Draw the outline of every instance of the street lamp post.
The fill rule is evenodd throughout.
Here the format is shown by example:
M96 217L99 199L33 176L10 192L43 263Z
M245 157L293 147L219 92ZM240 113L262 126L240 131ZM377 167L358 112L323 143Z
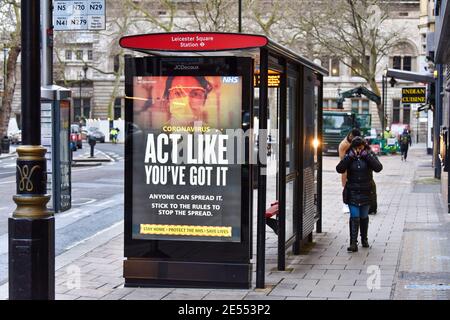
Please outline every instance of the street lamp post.
M84 116L83 107L84 107L82 103L82 82L86 80L87 78L87 72L88 68L86 64L83 67L84 76L80 70L79 77L80 75L79 90L80 108L80 110L81 114L80 119Z
M46 204L50 199L46 187L47 178L46 171L46 149L41 146L40 113L40 1L21 0L21 78L22 92L21 97L22 127L22 139L23 145L17 148L18 156L16 170L16 194L13 199L17 207L8 221L9 227L8 237L9 245L9 300L22 300L43 299L53 300L55 296L55 227L53 214L47 210Z
M385 116L386 110L386 102L385 102L387 94L387 83L386 78L387 80L386 73L387 75L387 71L386 68L383 72L382 79L382 117L381 121L382 125L382 133L384 132L386 125L385 121L386 119L386 114Z

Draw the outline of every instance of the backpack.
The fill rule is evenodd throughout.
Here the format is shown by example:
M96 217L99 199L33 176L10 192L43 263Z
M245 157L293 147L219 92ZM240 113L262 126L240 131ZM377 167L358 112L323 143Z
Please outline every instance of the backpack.
M401 144L406 145L409 143L409 138L408 134L402 134L401 137Z

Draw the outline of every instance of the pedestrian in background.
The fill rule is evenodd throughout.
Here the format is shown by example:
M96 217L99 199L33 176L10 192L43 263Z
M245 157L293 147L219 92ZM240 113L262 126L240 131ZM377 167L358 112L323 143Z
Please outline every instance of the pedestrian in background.
M406 161L409 147L410 146L412 145L412 140L410 135L407 129L405 128L399 138L400 147L401 155L401 160L404 161L402 160Z
M368 238L369 210L373 191L372 185L373 177L372 171L380 172L383 166L362 137L355 137L352 141L349 149L343 158L336 167L337 173L341 173L347 172L346 192L343 193L345 197L343 200L349 205L350 213L349 225L350 233L350 246L346 249L350 252L358 252L358 244L357 240L360 226L361 228L361 242L363 247L369 247Z
M117 140L118 132L116 128L111 128L110 133L110 135L112 143L117 143Z
M338 148L339 156L340 160L342 160L346 154L349 149L350 148L352 139L357 136L361 136L361 133L359 129L355 128L354 127L340 143ZM347 180L347 174L345 171L341 176L342 187L344 188L346 184ZM348 213L350 212L347 204L343 203L343 210L342 208L343 213Z

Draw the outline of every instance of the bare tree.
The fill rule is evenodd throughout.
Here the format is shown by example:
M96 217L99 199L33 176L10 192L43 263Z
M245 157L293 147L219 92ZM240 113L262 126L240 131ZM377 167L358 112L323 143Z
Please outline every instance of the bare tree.
M324 56L332 55L340 59L343 64L349 67L353 75L361 77L367 81L368 85L375 94L380 95L380 90L376 81L376 76L380 62L399 39L401 31L385 27L384 24L389 17L388 12L389 8L383 0L333 0L332 6L327 0L317 1L301 0L296 1L297 5L290 6L289 23L291 29L298 35L298 39L304 40L305 38L309 40L309 46L314 48L316 52L325 52ZM381 103L377 105L378 114L381 120L384 114ZM381 9L383 1L384 9Z
M251 22L248 27L253 32L262 33L267 36L279 41L282 40L281 34L285 26L283 22L286 8L287 10L288 2L281 0L245 0L245 10ZM254 27L256 23L257 28Z
M7 134L9 122L11 114L13 97L16 85L17 60L21 50L21 33L20 10L20 0L4 0L0 2L0 20L2 23L0 26L0 35L4 48L8 48L8 56L6 62L6 79L4 79L4 88L2 98L2 103L0 109L0 138Z
M237 32L238 4L236 0L190 0L186 8L190 16L192 16L185 25L177 24L178 28L182 30L208 31L223 32Z
M175 25L174 21L177 10L177 5L175 1L167 0L142 0L138 2L134 0L120 0L123 1L134 11L135 15L133 19L136 22L140 21L141 22L149 23L157 29L159 29L165 32L170 32L174 29Z

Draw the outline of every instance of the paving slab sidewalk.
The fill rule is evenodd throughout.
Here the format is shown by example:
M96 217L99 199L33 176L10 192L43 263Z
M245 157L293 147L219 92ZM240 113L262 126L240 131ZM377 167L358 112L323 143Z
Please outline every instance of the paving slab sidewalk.
M336 157L325 157L323 177L323 234L314 233L314 244L299 255L293 255L290 249L287 254L286 271L277 271L276 266L276 235L267 227L266 289L255 289L255 273L253 273L253 287L248 290L227 290L160 288L124 288L122 273L123 251L123 232L77 258L61 264L56 272L56 299L65 299L146 300L171 299L218 300L309 299L348 299L352 300L383 299L448 299L450 290L442 290L449 282L449 247L447 243L450 228L449 217L442 204L439 191L439 182L432 179L431 157L427 155L424 144L410 148L408 162L402 162L399 156L384 156L380 158L384 166L382 173L375 175L378 194L378 214L370 216L369 237L370 249L361 248L357 253L348 253L346 249L348 244L348 215L342 212L340 177L335 173ZM434 285L440 285L441 291Z

